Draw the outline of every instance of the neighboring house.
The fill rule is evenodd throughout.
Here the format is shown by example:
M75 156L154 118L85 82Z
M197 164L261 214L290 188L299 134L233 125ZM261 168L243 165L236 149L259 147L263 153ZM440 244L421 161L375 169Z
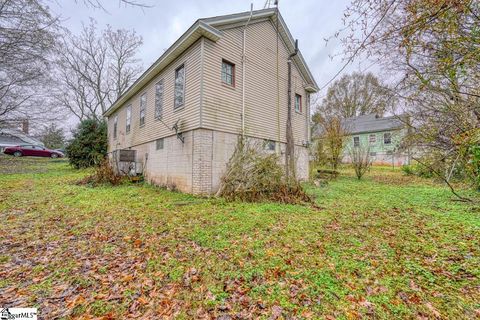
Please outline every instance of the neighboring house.
M115 160L121 149L136 149L135 162L142 168L146 180L157 185L173 185L185 192L210 194L218 189L221 177L236 145L239 136L242 132L248 137L262 142L266 152L276 152L283 157L286 143L286 131L288 79L287 60L295 48L294 40L277 9L260 10L197 20L107 111L109 152ZM308 161L310 94L319 89L300 52L292 58L292 118L297 166L297 174L300 179L308 179Z
M10 128L0 128L0 153L7 147L21 145L26 144L41 146L45 145L37 139L26 134L19 130Z
M344 119L343 126L349 135L344 150L344 161L349 162L349 150L353 147L368 147L370 155L374 164L397 165L410 164L410 157L409 150L403 147L402 142L403 138L407 135L408 131L406 117L402 116L381 117L373 114Z

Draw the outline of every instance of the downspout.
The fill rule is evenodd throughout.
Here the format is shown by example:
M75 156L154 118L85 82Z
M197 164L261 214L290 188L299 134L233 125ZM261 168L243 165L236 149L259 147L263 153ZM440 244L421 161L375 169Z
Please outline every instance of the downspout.
M242 137L244 137L245 133L245 89L246 67L246 29L252 17L253 13L253 3L251 3L251 9L249 18L245 25L243 29L243 35L242 56L242 113L241 117L242 119Z
M286 138L287 142L286 151L286 173L287 179L295 178L294 152L293 130L292 125L292 79L292 68L291 66L292 62L292 58L297 55L298 51L298 39L295 42L295 48L294 52L289 55L287 63L288 65L288 103L286 131Z

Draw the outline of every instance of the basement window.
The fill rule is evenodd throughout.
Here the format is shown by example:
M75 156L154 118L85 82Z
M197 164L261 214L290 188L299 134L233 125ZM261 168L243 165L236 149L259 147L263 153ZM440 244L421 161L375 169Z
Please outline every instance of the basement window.
M271 140L264 140L264 149L268 151L274 151L275 149L275 141Z
M296 94L295 97L295 111L301 113L302 111L302 96L298 94Z
M156 142L156 150L160 150L164 148L164 138L159 138L161 139L157 139Z
M222 82L230 86L234 87L235 85L235 65L225 60L222 60Z
M384 133L384 144L388 145L391 144L391 133Z

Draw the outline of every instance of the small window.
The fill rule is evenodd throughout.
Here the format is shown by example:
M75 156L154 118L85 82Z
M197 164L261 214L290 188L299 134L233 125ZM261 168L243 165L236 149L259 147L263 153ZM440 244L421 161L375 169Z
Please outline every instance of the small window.
M302 96L298 94L296 94L295 97L295 111L298 112L302 112Z
M391 133L384 133L384 144L391 144Z
M376 152L370 152L370 156L373 157L377 156L376 155Z
M357 137L353 137L354 148L355 147L359 147L360 145L360 139L357 135Z
M391 150L390 150L385 153L388 155L393 155L393 151Z
M156 150L160 150L164 148L164 138L159 138L161 139L157 139L156 142Z
M113 129L113 137L114 139L117 138L117 130L118 120L118 116L117 114L114 118Z
M160 119L162 118L163 106L163 92L164 90L163 79L159 81L158 81L155 86L155 119Z
M131 126L131 114L132 106L130 105L128 105L126 109L126 133L128 134L130 132Z
M369 137L369 143L371 144L375 144L376 142L376 134L370 134Z
M184 105L185 95L185 72L184 65L181 65L180 67L175 70L175 79L174 100L174 108L176 109L181 107Z
M275 149L275 141L271 140L264 140L264 146L265 150L270 151L274 151Z
M226 84L231 86L235 86L235 65L225 60L222 60L222 82Z
M145 93L141 95L140 100L140 126L143 126L145 123L146 104L147 103L146 98L147 100L146 93Z

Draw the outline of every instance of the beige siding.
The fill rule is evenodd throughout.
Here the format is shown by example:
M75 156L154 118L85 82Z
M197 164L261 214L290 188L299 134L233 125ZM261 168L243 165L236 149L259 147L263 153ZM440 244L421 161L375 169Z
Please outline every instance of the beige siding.
M170 129L178 119L181 131L186 131L199 127L200 123L200 108L201 46L201 38L181 55L135 95L125 104L109 117L108 121L109 135L109 151L120 148L125 148L139 145L163 137L169 136L173 133ZM180 109L174 110L174 83L175 69L182 64L185 66L185 105ZM161 78L164 82L163 113L163 122L170 128L167 128L161 121L154 119L155 97L155 85ZM147 94L146 116L145 123L141 128L139 123L140 101L140 97L143 93ZM126 108L130 103L132 106L131 129L130 133L126 134ZM113 121L116 115L118 115L118 128L117 139L113 139Z
M245 120L246 134L255 137L285 141L287 110L287 65L288 53L281 39L279 39L279 98L280 112L277 111L277 66L276 62L277 40L275 29L270 20L250 24L247 28L246 53ZM234 133L239 133L241 129L242 95L242 65L241 61L243 36L241 27L223 30L223 37L216 43L206 40L205 45L203 106L202 127ZM292 112L295 144L299 144L308 140L307 119L307 95L304 89L306 83L293 63L292 74L292 110L294 106L295 93L302 95L303 108L302 113ZM236 83L234 89L221 83L221 64L222 58L236 64Z

